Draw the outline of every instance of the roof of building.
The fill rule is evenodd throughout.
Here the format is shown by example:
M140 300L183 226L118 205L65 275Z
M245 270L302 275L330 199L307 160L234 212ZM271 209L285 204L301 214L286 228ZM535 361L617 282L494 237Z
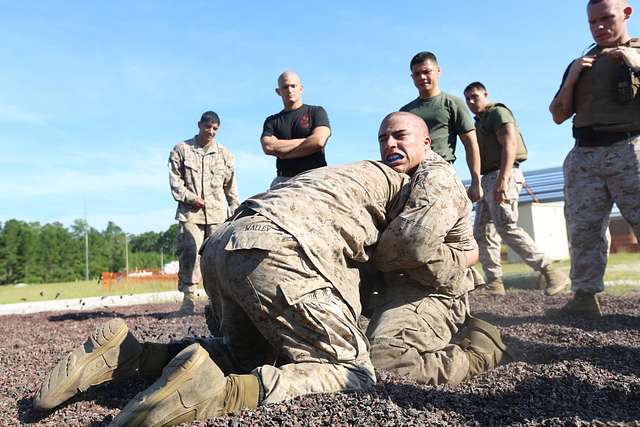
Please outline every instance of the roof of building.
M551 202L564 201L564 194L563 190L564 184L564 179L562 167L554 167L523 172L525 177L526 185L523 186L520 192L519 204L524 204L534 202L546 203ZM621 216L618 208L614 205L611 216L616 217ZM468 185L470 180L465 180L463 184Z

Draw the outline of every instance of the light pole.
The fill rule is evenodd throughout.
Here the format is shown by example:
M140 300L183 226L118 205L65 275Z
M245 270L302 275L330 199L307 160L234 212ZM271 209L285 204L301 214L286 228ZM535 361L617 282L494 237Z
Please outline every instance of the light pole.
M89 281L89 250L87 225L85 221L84 239L85 245L85 281Z
M88 226L86 208L86 200L84 200L84 222L83 226L84 230L85 255L85 281L89 281L89 255L88 232Z
M125 249L125 274L127 278L129 274L129 268L128 249L128 235L125 231L124 235Z

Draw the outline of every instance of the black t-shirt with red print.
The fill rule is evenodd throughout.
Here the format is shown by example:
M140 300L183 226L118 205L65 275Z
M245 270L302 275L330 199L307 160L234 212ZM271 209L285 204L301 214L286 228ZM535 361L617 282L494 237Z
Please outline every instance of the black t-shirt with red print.
M284 110L274 115L269 116L264 123L262 137L267 136L274 136L279 139L290 139L307 138L317 126L323 126L330 127L329 120L326 112L323 107L303 104L299 109L288 111ZM277 165L278 176L283 176L290 177L302 172L327 165L324 150L320 150L307 156L294 159L277 159L276 167Z

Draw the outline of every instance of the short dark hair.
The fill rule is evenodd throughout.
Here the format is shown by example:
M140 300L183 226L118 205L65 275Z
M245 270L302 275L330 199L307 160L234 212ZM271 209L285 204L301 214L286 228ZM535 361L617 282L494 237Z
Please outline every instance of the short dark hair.
M480 90L486 92L487 90L484 84L478 81L476 81L471 83L466 86L463 92L465 94L470 91L474 89Z
M427 51L422 51L418 53L411 59L410 64L410 69L415 65L421 64L425 62L430 61L436 64L438 64L438 62L435 54L431 52Z
M199 122L205 124L220 124L220 120L218 114L212 111L207 111L202 114Z

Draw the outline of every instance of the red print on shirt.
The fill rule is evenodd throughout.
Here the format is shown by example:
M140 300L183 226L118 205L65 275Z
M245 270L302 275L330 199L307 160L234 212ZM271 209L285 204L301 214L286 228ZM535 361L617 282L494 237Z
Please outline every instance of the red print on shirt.
M305 129L310 127L310 118L308 114L304 114L300 117L299 121L299 125L301 128L305 128Z

